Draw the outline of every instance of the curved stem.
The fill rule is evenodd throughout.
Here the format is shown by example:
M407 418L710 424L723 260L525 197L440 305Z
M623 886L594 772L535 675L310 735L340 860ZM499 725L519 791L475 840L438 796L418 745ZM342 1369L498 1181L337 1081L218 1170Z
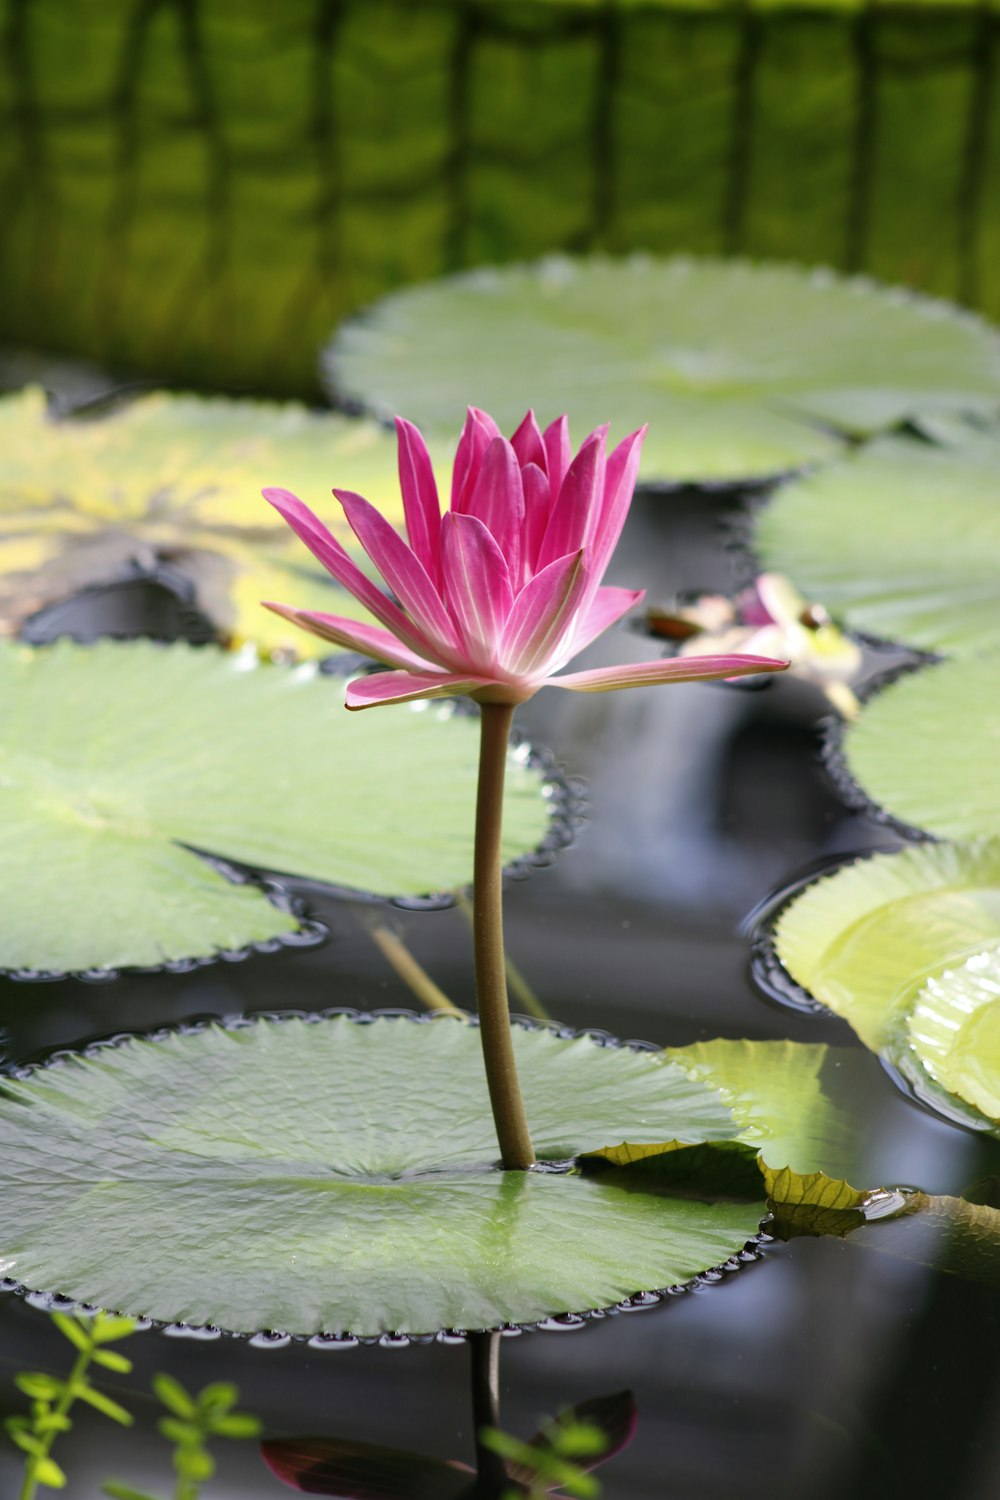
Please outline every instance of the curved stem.
M526 1169L535 1162L514 1057L507 995L502 912L502 803L507 750L514 705L499 703L481 704L481 738L475 838L473 923L477 1001L486 1074L503 1165L508 1169Z
M501 1335L496 1331L469 1334L471 1365L471 1386L477 1474L477 1500L498 1500L510 1486L505 1463L501 1456L483 1443L480 1435L484 1428L496 1430L500 1428L499 1397L499 1356Z

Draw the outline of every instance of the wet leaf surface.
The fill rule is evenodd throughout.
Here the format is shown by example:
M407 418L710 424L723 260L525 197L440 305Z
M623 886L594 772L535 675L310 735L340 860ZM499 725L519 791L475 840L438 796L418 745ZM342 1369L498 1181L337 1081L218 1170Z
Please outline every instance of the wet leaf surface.
M470 878L479 724L446 708L389 708L370 715L350 715L343 707L344 679L319 675L311 665L289 668L260 663L251 651L236 656L211 647L105 642L83 648L64 641L44 650L9 644L0 649L0 824L5 858L0 866L0 969L73 971L162 964L272 939L297 925L252 886L232 884L193 850L249 867L390 897L451 890ZM505 807L505 855L509 861L537 847L550 828L550 805L541 794L542 777L517 750L511 756Z
M398 411L442 437L456 431L467 401L489 410L504 430L512 430L530 404L545 422L568 410L579 435L609 419L616 438L648 421L642 476L647 481L732 481L766 477L842 451L837 433L867 437L923 412L994 411L1000 401L1000 358L990 329L954 309L863 282L777 265L685 259L571 260L554 257L537 263L464 273L393 294L338 330L326 353L326 372L333 390L383 417Z

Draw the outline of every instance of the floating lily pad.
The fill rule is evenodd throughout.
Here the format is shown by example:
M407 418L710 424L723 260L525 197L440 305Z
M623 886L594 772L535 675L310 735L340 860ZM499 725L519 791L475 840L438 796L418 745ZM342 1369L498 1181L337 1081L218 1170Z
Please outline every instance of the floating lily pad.
M1000 1123L1000 946L973 956L959 966L930 977L917 996L906 1023L908 1042L927 1072L947 1090L970 1103L986 1117Z
M75 970L156 965L272 937L292 925L255 888L229 883L192 850L260 870L311 879L345 889L394 897L449 890L470 881L479 728L475 718L424 705L351 716L343 707L344 680L321 675L312 664L288 668L260 663L255 654L136 641L80 647L64 641L42 651L11 643L0 648L0 969ZM537 847L552 829L541 777L522 748L511 755L505 806L505 857L509 861Z
M808 597L820 601L842 623L862 633L934 652L960 654L1000 644L1000 428L953 427L945 445L898 436L881 439L838 463L798 478L777 490L755 522L754 545L765 567L790 576Z
M261 598L288 598L297 605L357 616L359 606L308 560L300 544L261 497L261 487L271 484L297 490L315 504L336 484L362 491L391 518L401 518L394 439L377 424L330 415L316 415L299 406L153 393L99 416L52 420L40 389L30 388L0 400L0 633L15 633L31 613L85 587L112 582L137 570L155 573L166 564L190 586L191 600L229 641L255 640L264 650L313 655L328 653L327 647L260 607ZM341 520L345 544L353 538Z
M462 1021L338 1016L218 1024L92 1049L48 1067L21 1070L0 1089L0 1171L6 1215L0 1230L0 1273L20 1285L171 1323L300 1334L418 1334L529 1322L603 1307L687 1280L730 1259L754 1236L764 1207L762 1190L749 1201L708 1203L631 1184L626 1171L591 1177L568 1171L505 1172L499 1168L477 1030ZM650 1052L515 1027L515 1048L537 1152L555 1163L640 1131L651 1139L695 1143L729 1139L734 1122L718 1095Z
M1000 653L991 653L982 657L952 660L924 667L897 680L868 702L858 720L843 732L843 758L847 771L868 799L902 823L947 839L966 840L1000 834Z
M393 294L338 330L324 358L331 390L383 418L400 411L430 432L452 434L468 401L483 407L510 431L530 404L545 421L567 410L578 436L608 420L616 437L648 421L642 476L649 481L728 481L769 476L840 452L839 433L866 437L919 413L960 410L995 412L1000 404L1000 346L990 328L955 308L869 283L787 266L637 257L622 261L549 259L537 263L461 274Z
M807 886L779 916L773 933L777 957L795 982L829 1009L846 1019L867 1046L877 1052L893 1042L895 1031L909 1013L917 994L929 979L1000 944L1000 838L973 845L921 844L898 852L867 857Z
M717 1039L667 1050L662 1054L709 1087L718 1090L740 1125L739 1139L758 1148L765 1166L799 1173L846 1172L853 1164L857 1146L857 1130L847 1113L835 1103L823 1080L825 1071L837 1071L847 1059L843 1050L786 1041Z

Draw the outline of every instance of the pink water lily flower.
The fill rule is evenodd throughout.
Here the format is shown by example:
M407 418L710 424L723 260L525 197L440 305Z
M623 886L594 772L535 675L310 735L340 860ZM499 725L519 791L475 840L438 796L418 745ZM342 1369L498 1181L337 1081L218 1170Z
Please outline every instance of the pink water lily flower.
M473 408L468 413L453 468L450 509L442 516L431 461L421 434L411 423L397 417L400 481L408 541L366 500L348 490L334 490L351 528L390 592L378 588L301 499L279 488L263 492L333 577L369 610L379 625L273 603L266 606L333 644L370 656L394 670L353 680L346 689L348 709L428 698L466 694L482 703L518 704L547 684L575 691L598 692L648 684L727 677L784 669L786 662L744 654L659 660L557 675L572 658L643 599L645 591L602 586L602 580L625 521L636 481L643 428L606 453L606 427L591 433L573 458L565 415L541 432L531 411L508 442L488 415Z

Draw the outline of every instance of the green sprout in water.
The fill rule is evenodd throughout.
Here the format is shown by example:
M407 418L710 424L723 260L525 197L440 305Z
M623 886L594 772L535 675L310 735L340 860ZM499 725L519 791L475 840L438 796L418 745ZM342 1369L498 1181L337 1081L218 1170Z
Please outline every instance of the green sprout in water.
M153 1390L168 1412L158 1423L159 1432L174 1444L173 1465L177 1477L173 1500L198 1500L202 1487L215 1473L215 1462L207 1447L210 1439L220 1437L233 1439L257 1437L262 1426L255 1416L233 1410L240 1398L237 1386L224 1382L211 1384L192 1397L175 1378L161 1372L152 1378ZM103 1494L111 1500L161 1500L115 1480L104 1484Z
M135 1321L100 1313L92 1318L55 1314L52 1320L77 1351L76 1360L66 1381L45 1372L24 1372L15 1377L18 1388L31 1399L30 1415L7 1418L4 1426L8 1434L26 1456L19 1500L33 1500L40 1486L62 1490L67 1482L65 1472L50 1454L56 1438L73 1427L69 1411L79 1399L124 1427L132 1424L131 1413L90 1384L89 1369L94 1364L120 1374L130 1374L133 1364L124 1355L103 1346L122 1340L135 1331Z
M600 1482L588 1470L608 1456L609 1437L598 1423L581 1418L571 1410L548 1424L531 1443L525 1442L499 1429L487 1428L480 1431L480 1442L502 1458L516 1485L505 1491L501 1500L546 1500L554 1494L564 1495L575 1500L598 1500L603 1491Z
M99 1313L92 1317L53 1314L53 1321L78 1353L67 1380L42 1372L26 1372L15 1377L18 1388L32 1400L30 1415L7 1418L4 1429L26 1456L19 1500L35 1500L39 1487L64 1490L68 1480L64 1470L50 1455L56 1438L73 1427L68 1411L81 1400L122 1426L130 1426L134 1419L126 1409L90 1384L90 1369L93 1364L118 1374L130 1374L133 1367L127 1356L103 1346L122 1340L136 1331L135 1320ZM235 1411L240 1391L229 1383L211 1384L193 1397L172 1377L162 1372L153 1377L153 1390L168 1414L159 1421L159 1431L174 1444L173 1465L177 1478L172 1500L199 1500L202 1486L215 1473L215 1462L208 1450L209 1439L258 1437L261 1424L255 1416ZM111 1500L161 1500L121 1482L108 1481L101 1492Z

